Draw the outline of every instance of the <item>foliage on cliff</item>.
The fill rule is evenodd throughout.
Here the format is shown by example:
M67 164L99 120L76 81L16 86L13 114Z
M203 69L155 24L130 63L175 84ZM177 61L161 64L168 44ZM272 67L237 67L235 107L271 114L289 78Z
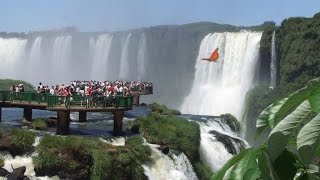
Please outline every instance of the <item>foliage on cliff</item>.
M199 146L200 148L200 131L199 126L197 123L189 121L180 117L176 116L180 114L180 112L176 110L170 109L165 106L154 103L150 105L151 112L148 116L144 117L138 117L131 125L133 131L137 133L141 133L145 137L148 142L161 145L165 145L172 149L178 150L184 152L192 163L195 171L200 179L209 179L211 175L210 168L200 161Z
M29 91L34 90L34 88L30 83L20 80L4 79L0 79L0 91L9 91L12 86L12 85L16 85L23 84L25 89L25 91Z
M271 129L267 141L258 148L250 148L243 151L231 159L219 170L215 173L212 179L302 179L320 179L319 165L320 131L320 77L309 81L306 86L276 101L263 110L258 117L256 125L256 137L258 137L264 132Z
M46 175L50 176L57 175L61 178L72 179L146 179L142 165L150 160L151 150L148 146L142 144L143 142L142 138L134 136L127 139L125 146L114 146L107 144L96 138L88 138L70 136L66 137L45 135L37 147L38 154L40 155L34 158L35 170L37 174L42 176Z

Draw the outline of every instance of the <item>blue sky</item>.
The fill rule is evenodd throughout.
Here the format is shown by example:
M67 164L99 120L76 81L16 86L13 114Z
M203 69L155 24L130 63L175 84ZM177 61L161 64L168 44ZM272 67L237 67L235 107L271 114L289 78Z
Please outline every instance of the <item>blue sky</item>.
M183 24L192 22L205 21L236 25L257 25L270 20L275 21L278 25L284 19L289 17L298 16L310 17L320 11L320 0L219 0L19 0L2 0L0 3L0 31L19 32L26 32L36 30L41 30L56 29L68 26L76 26L80 31L121 30L167 24Z

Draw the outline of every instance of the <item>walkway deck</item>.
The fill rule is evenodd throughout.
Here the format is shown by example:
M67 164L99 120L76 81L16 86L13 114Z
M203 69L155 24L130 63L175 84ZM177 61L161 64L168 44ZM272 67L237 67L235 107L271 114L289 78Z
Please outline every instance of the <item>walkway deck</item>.
M91 97L87 97L76 95L69 97L63 97L44 93L28 92L22 92L18 93L7 91L0 91L0 122L1 120L1 108L24 108L24 118L28 121L32 121L32 109L55 111L57 112L57 129L56 133L59 134L65 135L69 133L70 116L70 112L79 112L79 122L85 122L87 117L87 112L112 112L114 115L114 128L113 133L116 137L122 134L122 124L124 113L124 111L131 110L135 100L138 106L139 104L139 96L145 93L135 93L131 96L126 97L122 96L103 97L99 96Z

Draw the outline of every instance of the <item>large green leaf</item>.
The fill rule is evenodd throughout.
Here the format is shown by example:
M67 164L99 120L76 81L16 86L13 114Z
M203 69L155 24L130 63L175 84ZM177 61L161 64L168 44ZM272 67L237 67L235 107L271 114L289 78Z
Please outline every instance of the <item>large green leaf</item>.
M291 94L287 100L278 110L274 115L274 121L273 119L274 125L274 126L278 124L281 120L287 116L289 112L290 112L294 109L300 104L308 98L315 86L307 86L305 87L300 89Z
M292 134L293 134L300 123L303 123L307 116L311 111L311 107L309 102L310 101L306 100L298 106L293 112L288 115L273 128L269 136L268 141L268 149L271 159L274 160L281 154L287 145L288 141Z
M258 117L256 124L256 129L255 138L257 138L269 125L268 118L269 120L270 109L272 108L273 104L270 105L261 112Z
M320 113L320 87L316 88L311 92L311 93L308 99L309 99L313 112L314 111L318 113Z
M238 161L234 166L234 167L231 173L231 179L246 179L251 180L249 179L255 180L259 177L260 177L261 172L259 170L257 161L257 157L260 151L260 149L253 149L253 150L245 154L245 156Z
M309 164L315 155L316 153L317 147L319 146L320 138L320 114L319 114L315 117L301 129L298 135L297 140L297 147L299 155L301 159L305 164Z
M284 150L277 158L272 164L275 172L276 172L278 178L282 180L289 180L293 179L296 174L298 170L298 167L296 166L297 162L297 158L294 153L291 152L287 150Z
M224 179L224 175L225 176L227 171L231 168L234 168L233 166L238 163L241 159L253 153L255 154L257 150L257 149L250 148L242 151L240 153L233 157L221 168L210 178L213 180L219 180ZM233 169L232 170L230 175L231 177L232 173Z
M261 172L261 176L263 180L278 180L279 178L277 176L276 172L274 170L272 163L269 158L268 154L265 152L261 152L258 157L258 160L259 168Z

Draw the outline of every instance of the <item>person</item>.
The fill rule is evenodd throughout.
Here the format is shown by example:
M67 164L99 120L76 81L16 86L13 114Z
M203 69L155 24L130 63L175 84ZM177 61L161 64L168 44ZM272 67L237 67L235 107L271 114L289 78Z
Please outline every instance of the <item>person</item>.
M39 94L42 90L42 83L40 82L38 86L37 91Z

